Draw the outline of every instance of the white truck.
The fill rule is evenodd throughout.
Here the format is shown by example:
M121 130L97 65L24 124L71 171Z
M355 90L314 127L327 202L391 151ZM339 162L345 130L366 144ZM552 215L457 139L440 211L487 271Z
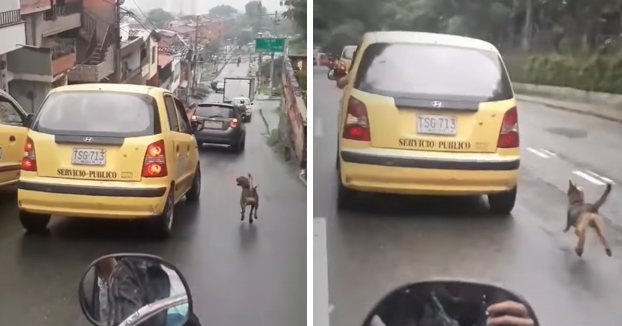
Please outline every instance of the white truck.
M224 82L223 103L231 103L234 98L239 97L244 97L248 98L252 101L254 100L255 90L255 78L225 78Z

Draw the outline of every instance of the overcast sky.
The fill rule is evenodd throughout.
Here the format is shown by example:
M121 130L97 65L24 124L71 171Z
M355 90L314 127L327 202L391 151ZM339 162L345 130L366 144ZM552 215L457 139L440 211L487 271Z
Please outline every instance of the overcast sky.
M135 2L144 12L156 8L160 8L177 13L182 9L185 14L201 14L206 13L213 7L223 4L229 5L237 9L241 12L244 12L244 7L249 0L166 0L125 0L124 7L131 8L136 7ZM271 13L277 10L281 11L284 9L279 7L280 0L262 0L263 6L267 8L268 12ZM196 2L196 13L189 12L191 9L192 2Z

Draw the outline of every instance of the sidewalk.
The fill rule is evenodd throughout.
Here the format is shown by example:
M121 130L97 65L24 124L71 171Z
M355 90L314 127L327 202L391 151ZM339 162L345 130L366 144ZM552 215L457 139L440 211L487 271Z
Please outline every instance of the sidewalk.
M594 116L613 121L622 122L622 108L597 105L585 103L565 101L556 99L536 96L529 95L517 94L517 99L523 101L541 104L554 108L566 110L588 115Z
M255 99L256 103L258 103L258 110L261 116L266 128L266 134L269 135L271 131L278 128L280 117L278 110L280 107L281 99L277 98L269 99L267 95L260 94L256 94Z

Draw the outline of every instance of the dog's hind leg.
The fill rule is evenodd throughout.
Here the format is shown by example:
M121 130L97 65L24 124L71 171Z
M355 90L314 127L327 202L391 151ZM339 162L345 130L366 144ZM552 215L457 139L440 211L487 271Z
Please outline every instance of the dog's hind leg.
M254 206L254 218L257 219L258 219L257 210L258 212L258 202L257 200Z
M612 255L612 251L608 244L608 243L604 234L604 226L602 221L600 217L596 217L593 221L593 226L600 240L600 241L604 248L607 255L611 257Z
M575 232L579 239L578 240L577 245L575 249L576 254L580 257L582 256L584 249L586 238L586 227L584 226L580 226L576 228Z
M253 222L253 215L254 205L249 206L251 207L249 213L249 221L251 225Z

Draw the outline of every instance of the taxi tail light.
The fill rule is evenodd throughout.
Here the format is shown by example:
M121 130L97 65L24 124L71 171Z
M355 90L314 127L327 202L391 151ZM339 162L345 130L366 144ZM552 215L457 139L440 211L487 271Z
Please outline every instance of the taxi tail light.
M519 147L519 136L518 119L517 108L513 107L504 113L498 140L498 148L515 148Z
M191 120L193 121L197 121L197 116L196 115L192 115Z
M143 167L142 172L142 177L164 177L168 175L166 160L165 145L164 140L158 140L148 146L145 154Z
M37 167L35 153L35 148L33 140L29 136L24 145L24 154L21 165L21 170L28 171L37 172Z
M231 129L232 128L238 127L236 126L240 123L239 122L237 118L233 118L230 122Z
M348 104L342 138L347 139L361 141L371 141L368 119L368 116L365 104L359 100L353 97L349 97Z

